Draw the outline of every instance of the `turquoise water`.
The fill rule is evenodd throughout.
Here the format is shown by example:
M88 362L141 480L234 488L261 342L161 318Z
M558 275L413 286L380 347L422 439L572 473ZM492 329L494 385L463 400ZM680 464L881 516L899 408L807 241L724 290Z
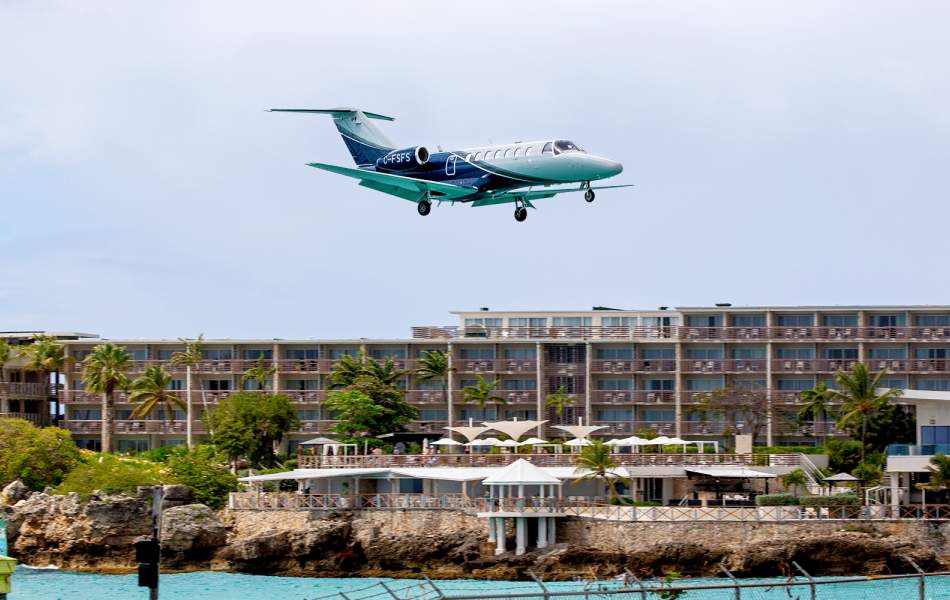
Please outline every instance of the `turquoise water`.
M391 596L378 595L379 587L367 589L371 585L385 580L401 599L426 600L433 598L421 581L366 579L331 579L276 577L210 572L163 575L161 581L161 599L230 600L238 598L277 600L301 600L327 597L342 591L355 600L392 600ZM14 589L8 600L131 600L148 597L148 590L137 587L135 575L101 575L19 567L13 579ZM876 599L899 600L917 598L917 579L818 585L818 599L867 600ZM508 582L458 580L435 582L448 595L499 593L533 593L538 591L537 585L529 582ZM741 597L754 600L774 600L794 598L809 598L807 585L790 588L760 588L744 590ZM930 577L927 584L927 598L950 598L950 577ZM692 600L730 600L735 597L733 590L705 590L691 592L681 597ZM566 582L547 583L550 591L580 591L584 584ZM681 584L698 585L715 583L721 580L690 580ZM601 600L611 597L591 594L591 598ZM605 582L603 586L616 587L617 583ZM572 598L582 599L582 594Z

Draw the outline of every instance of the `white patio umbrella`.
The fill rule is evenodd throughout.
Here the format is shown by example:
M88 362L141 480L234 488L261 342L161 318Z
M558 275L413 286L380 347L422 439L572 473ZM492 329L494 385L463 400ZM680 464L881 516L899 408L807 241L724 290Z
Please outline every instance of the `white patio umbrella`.
M435 446L458 446L462 445L462 443L452 439L448 438L443 438L430 443L430 445Z
M519 447L520 443L512 439L508 439L501 441L497 442L495 445L499 447Z
M591 446L592 442L585 438L576 438L564 443L568 446L573 447Z
M482 447L491 446L495 446L498 441L493 438L489 438L485 439L476 439L471 441L464 444L466 446L473 447L477 446Z
M542 444L548 444L547 441L536 437L532 437L519 443L522 446Z

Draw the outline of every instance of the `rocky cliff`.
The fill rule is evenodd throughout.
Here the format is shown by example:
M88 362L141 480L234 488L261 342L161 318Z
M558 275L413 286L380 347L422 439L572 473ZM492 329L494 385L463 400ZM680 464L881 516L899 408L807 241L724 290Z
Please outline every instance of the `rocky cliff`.
M909 567L901 557L907 554L925 568L940 569L950 551L950 526L921 522L880 522L843 525L839 522L760 523L624 523L588 520L561 520L557 545L545 552L493 557L486 544L486 523L471 515L447 511L314 512L304 511L213 511L203 505L187 504L187 494L178 489L177 498L163 512L163 567L172 570L210 569L302 576L376 576L415 577L422 573L434 578L524 578L530 569L548 579L614 575L626 568L645 576L676 570L688 575L713 575L723 561L736 573L745 576L772 576L787 573L793 559L816 575L905 572ZM7 521L10 552L25 563L81 570L109 571L134 569L133 541L150 534L149 496L95 496L83 502L77 495L60 496L36 493L0 510Z

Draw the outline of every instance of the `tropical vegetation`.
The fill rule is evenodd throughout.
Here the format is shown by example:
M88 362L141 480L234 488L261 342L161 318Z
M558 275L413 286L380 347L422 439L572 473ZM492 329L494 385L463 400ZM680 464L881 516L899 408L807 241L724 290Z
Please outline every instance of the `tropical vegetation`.
M145 419L157 408L161 409L165 417L166 431L170 431L175 407L186 411L186 406L183 400L173 391L169 389L172 381L172 377L162 366L149 366L141 376L132 381L128 399L130 403L136 405L131 414L132 418Z
M275 448L281 441L285 434L299 426L299 416L286 395L247 391L234 393L220 400L217 406L204 413L204 420L211 434L211 441L225 455L232 466L232 470L236 470L239 461L244 458L254 467L267 467L278 463Z
M463 398L466 403L473 404L483 410L487 404L497 404L499 413L496 418L502 418L500 413L502 409L507 403L507 399L496 393L496 389L500 384L500 380L496 379L491 381L486 380L483 376L479 375L476 381L475 385L468 385L463 388Z
M835 375L836 388L828 391L828 400L838 401L842 404L837 423L839 427L844 428L851 432L853 437L857 437L861 444L861 463L865 462L866 457L868 424L873 417L889 407L891 402L902 396L902 390L895 388L882 389L881 381L887 373L885 369L873 376L863 363L856 363L851 372L840 371Z
M595 440L588 446L584 446L574 460L576 471L581 474L576 481L591 480L602 480L606 485L612 503L617 496L616 482L619 477L616 473L617 464L611 452L611 448L599 440Z
M184 366L186 370L186 444L188 448L193 448L193 413L192 409L193 397L193 378L195 368L199 366L203 358L202 350L204 338L202 333L194 340L179 338L180 342L184 345L184 350L171 354L171 363L176 366Z
M128 372L131 367L130 361L132 357L125 348L111 343L105 343L96 346L90 354L83 360L82 378L86 391L102 394L102 418L101 447L104 452L114 452L115 393L128 387L129 383Z
M48 486L58 485L79 463L80 452L72 440L69 431L56 427L37 427L24 419L0 419L0 488L19 478L30 490L41 490Z
M27 359L25 368L41 372L46 386L47 395L52 401L54 420L58 420L60 409L59 387L60 375L69 360L65 353L65 346L57 341L53 336L43 335L37 335L32 344L21 348L19 355ZM51 385L50 375L54 376Z
M553 393L546 396L545 401L545 407L554 410L556 415L559 417L563 416L565 409L573 403L573 399L571 395L568 394L566 386L562 385Z

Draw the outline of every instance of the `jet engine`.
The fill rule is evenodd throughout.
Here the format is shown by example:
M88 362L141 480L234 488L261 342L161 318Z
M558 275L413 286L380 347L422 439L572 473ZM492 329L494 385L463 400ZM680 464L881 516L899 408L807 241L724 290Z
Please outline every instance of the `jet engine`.
M429 150L422 146L408 148L392 151L376 160L376 166L377 170L382 171L403 171L410 170L424 165L428 163L430 156Z

